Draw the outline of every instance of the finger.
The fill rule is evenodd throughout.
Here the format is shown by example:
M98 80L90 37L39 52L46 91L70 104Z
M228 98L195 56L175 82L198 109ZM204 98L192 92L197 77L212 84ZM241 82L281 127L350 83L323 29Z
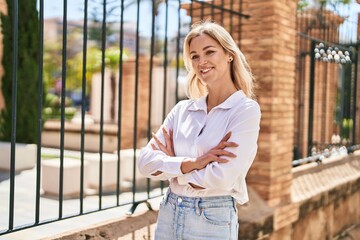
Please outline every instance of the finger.
M237 156L233 153L225 150L215 150L211 152L213 153L211 154L214 154L218 156L226 156L231 157L235 157Z
M153 150L158 150L158 148L152 143L150 144Z
M239 145L237 143L233 142L223 142L225 141L221 142L216 146L212 149L223 149L227 147L238 147Z
M231 131L229 132L225 135L221 141L222 142L223 141L227 141L231 136Z
M171 145L171 141L170 136L166 129L164 128L162 128L162 129L164 136L166 144L166 146L167 146Z
M168 135L168 133L165 127L163 127L162 130L165 135Z
M160 150L162 146L165 147L160 141L154 133L152 133L152 136L155 141L160 148Z
M171 148L173 153L174 153L174 149L173 138L173 131L174 130L170 129L170 134Z
M172 143L173 141L173 131L174 130L170 129L170 139Z
M230 161L227 159L222 158L218 158L217 157L216 162L221 163L226 163Z

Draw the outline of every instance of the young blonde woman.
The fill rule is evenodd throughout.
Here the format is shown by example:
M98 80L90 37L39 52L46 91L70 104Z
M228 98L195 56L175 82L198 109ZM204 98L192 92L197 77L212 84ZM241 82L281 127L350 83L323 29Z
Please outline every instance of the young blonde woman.
M248 201L248 196L245 178L256 154L260 120L261 115L259 105L253 99L253 78L245 58L228 32L218 24L206 21L193 25L184 42L184 57L185 65L188 71L188 86L189 100L180 101L169 113L161 127L142 151L138 159L138 166L141 173L150 178L170 181L169 188L160 206L155 236L155 240L196 239L210 240L215 239L238 239L238 221L236 203L243 204Z

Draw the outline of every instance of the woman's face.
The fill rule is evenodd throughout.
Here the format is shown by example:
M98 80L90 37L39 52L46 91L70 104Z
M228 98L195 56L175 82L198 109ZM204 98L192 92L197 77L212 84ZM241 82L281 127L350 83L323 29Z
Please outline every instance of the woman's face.
M222 82L228 78L231 79L230 68L229 55L218 42L205 33L192 39L189 46L190 52L190 57L192 64L193 69L199 79L205 84L209 86L218 83Z

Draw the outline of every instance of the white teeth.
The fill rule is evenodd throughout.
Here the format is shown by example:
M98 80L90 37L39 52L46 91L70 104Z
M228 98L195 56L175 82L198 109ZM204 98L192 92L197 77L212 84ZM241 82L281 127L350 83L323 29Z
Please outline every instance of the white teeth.
M213 68L206 68L208 69L204 69L200 70L201 72L206 73L212 69Z

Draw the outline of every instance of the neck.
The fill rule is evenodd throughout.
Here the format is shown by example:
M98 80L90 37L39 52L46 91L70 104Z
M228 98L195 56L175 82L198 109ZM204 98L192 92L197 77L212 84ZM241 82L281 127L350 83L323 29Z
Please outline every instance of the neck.
M223 87L217 87L216 89L208 88L207 105L207 110L209 113L211 109L218 105L222 103L234 93L237 91L237 90L233 84L230 86L225 88Z

